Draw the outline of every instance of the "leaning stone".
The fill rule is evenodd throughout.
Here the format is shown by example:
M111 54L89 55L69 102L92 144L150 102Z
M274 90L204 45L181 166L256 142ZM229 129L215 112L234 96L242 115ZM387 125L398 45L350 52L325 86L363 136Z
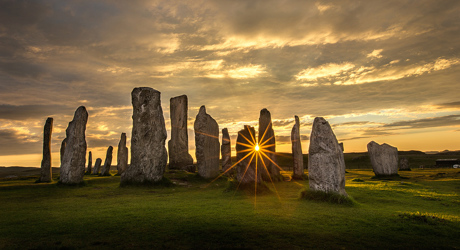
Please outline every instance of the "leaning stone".
M134 88L131 94L132 98L133 112L133 123L131 145L131 163L121 175L121 185L130 184L152 183L162 181L168 158L165 146L165 141L167 137L165 122L161 105L161 92L148 87L141 87L139 88Z
M409 165L409 159L406 157L401 157L400 159L399 166L399 170L402 171L411 171L411 169Z
M60 170L60 182L64 184L77 184L83 181L83 177L85 172L86 154L87 146L85 136L86 126L88 118L88 114L84 106L80 106L76 111L73 119L66 130L66 138L67 140Z
M261 175L261 167L256 167L256 158L252 144L255 144L255 141L251 138L255 138L255 132L254 127L249 126L245 125L243 130L239 130L237 138L236 147L237 158L236 159L238 163L236 168L238 182L242 185L248 185L252 186L256 183L261 183L262 180Z
M104 164L100 175L103 176L110 176L110 170L112 161L113 153L113 147L111 146L109 146L107 150L105 162Z
M374 172L376 176L383 176L398 175L398 152L397 148L384 143L384 144L380 145L372 140L367 146L369 155Z
M328 193L337 193L341 195L347 196L345 189L345 163L343 153L329 123L323 117L316 117L313 124L310 140L308 164L309 176L309 182L310 190Z
M51 139L53 123L53 118L47 118L44 128L43 154L43 158L41 164L41 174L39 179L38 182L51 182L52 180L51 156Z
M121 136L121 138L118 145L117 156L117 168L118 172L117 175L120 175L126 170L128 162L128 149L126 146L126 133L122 133Z
M184 170L188 166L193 165L193 159L188 150L188 130L187 126L188 112L188 100L186 95L182 95L170 99L170 109L171 131L171 139L168 143L169 163L169 169L179 169Z
M232 166L231 157L231 142L227 127L226 129L225 127L223 130L222 128L222 143L221 148L222 166L222 170L224 173L225 171L227 176L231 176L234 171L232 170L227 170Z
M295 123L292 129L291 134L292 151L293 157L293 174L292 178L297 179L304 179L305 175L304 172L303 157L301 144L300 131L300 126L299 117L295 115Z
M280 170L277 163L276 152L276 144L274 131L272 127L271 114L267 109L263 109L260 111L259 124L258 139L258 143L265 147L263 151L266 155L262 155L261 161L263 161L262 165L267 167L266 168L262 167L262 176L263 180L268 181L278 181L283 180Z
M95 162L94 169L92 174L94 175L98 175L99 173L102 162L102 159L101 158L97 158Z
M92 170L92 153L93 152L89 151L88 160L88 165L87 169L86 174L91 174Z
M217 123L210 115L206 113L206 109L204 105L200 107L199 112L196 117L194 125L195 135L196 155L198 175L204 178L214 178L218 176L219 172L219 157L220 153L219 132L219 128Z

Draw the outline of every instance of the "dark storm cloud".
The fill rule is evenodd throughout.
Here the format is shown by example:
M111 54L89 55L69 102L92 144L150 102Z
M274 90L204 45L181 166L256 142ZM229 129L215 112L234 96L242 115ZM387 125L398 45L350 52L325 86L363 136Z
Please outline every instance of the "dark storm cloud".
M0 119L15 120L40 119L46 119L46 117L53 116L58 114L60 115L72 112L72 109L66 106L60 105L0 105Z
M20 133L18 131L11 129L0 129L0 155L15 155L26 154L41 153L42 147L42 143L37 136L32 136Z

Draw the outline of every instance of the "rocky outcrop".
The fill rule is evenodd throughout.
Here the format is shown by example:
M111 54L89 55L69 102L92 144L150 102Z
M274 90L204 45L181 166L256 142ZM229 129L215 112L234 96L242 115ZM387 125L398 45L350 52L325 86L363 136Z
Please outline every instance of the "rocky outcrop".
M131 163L121 175L121 184L124 185L132 183L152 183L162 181L167 162L167 152L165 146L165 141L167 137L164 118L160 98L162 94L158 91L148 87L134 88L131 94L132 98L133 112L133 123L131 143Z
M168 143L169 163L169 169L178 169L185 170L188 166L193 165L193 159L188 150L188 130L187 126L188 112L188 100L186 95L182 95L170 99L170 109L171 131L171 139Z
M44 130L43 151L43 156L41 164L41 174L39 179L38 182L51 182L52 180L51 156L51 141L53 122L53 118L49 117L46 121L45 123Z
M121 136L121 138L118 145L117 156L117 168L118 172L117 175L120 175L126 170L128 162L128 149L126 146L126 133L122 133Z
M384 144L380 145L372 140L367 146L369 155L374 172L376 176L387 176L394 175L398 174L398 152L397 148L384 143Z
M256 142L251 139L255 137L255 132L254 127L249 126L245 125L243 130L240 130L238 133L236 145L237 161L238 163L236 169L237 175L237 179L240 184L245 185L257 183L261 183L262 180L261 175L261 167L256 167L256 155L253 144Z
M219 130L217 122L208 114L206 113L206 109L204 105L200 107L199 112L196 117L194 125L195 134L196 156L198 173L201 177L206 178L214 178L218 176L219 172L220 145L219 140Z
M272 125L271 116L270 112L266 109L262 109L260 112L259 123L258 140L258 144L262 147L264 147L263 153L261 159L263 161L262 166L265 166L266 168L262 168L262 176L263 180L268 181L276 181L283 180L280 170L277 163L276 152L276 147L275 134Z
M60 169L60 182L64 184L77 184L83 181L83 177L85 172L86 154L87 147L85 135L87 121L88 119L88 114L84 106L80 106L76 111L73 119L69 124L66 130L66 144L64 152Z
M105 176L111 176L110 171L113 155L113 147L111 146L109 146L107 150L105 161L100 175Z
M297 179L304 179L305 176L304 171L303 157L301 144L300 131L300 126L299 117L295 115L295 123L292 129L291 134L292 151L293 159L293 174L292 178Z
M233 170L229 170L230 167L232 167L231 156L231 142L227 127L226 129L225 127L223 130L222 128L222 136L221 155L222 170L224 173L225 171L227 176L231 176L232 175L234 171Z
M329 123L323 117L318 117L314 119L310 140L308 164L309 184L311 190L324 192L327 193L337 193L341 195L347 196L345 189L345 165L343 153Z

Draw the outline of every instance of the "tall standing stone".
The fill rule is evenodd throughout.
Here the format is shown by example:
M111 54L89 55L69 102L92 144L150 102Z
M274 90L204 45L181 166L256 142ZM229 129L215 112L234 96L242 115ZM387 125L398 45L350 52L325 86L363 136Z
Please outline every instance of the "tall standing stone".
M126 133L122 133L121 136L121 138L118 145L117 156L117 168L118 172L117 175L120 175L126 170L128 161L128 149L126 146Z
M95 162L94 169L92 173L94 175L98 175L101 167L102 161L102 159L101 158L97 158Z
M200 107L199 112L196 117L194 125L195 134L196 154L198 173L201 177L206 178L213 178L218 176L219 172L219 158L220 153L219 132L218 124L210 115L206 113L206 109L204 105Z
M88 164L86 174L91 174L92 172L92 153L93 152L89 151L88 158Z
M301 144L300 131L300 126L299 117L295 115L295 123L292 129L291 134L292 151L293 159L293 176L291 176L295 179L304 179L305 174L304 173L303 157Z
M372 140L367 146L369 155L374 172L376 176L387 176L394 175L398 174L398 152L397 148L389 145L385 143L380 145Z
M225 127L223 130L222 128L222 138L221 153L222 161L221 159L222 165L222 171L224 172L228 170L232 165L231 158L231 142L227 127L226 129ZM229 170L226 174L228 176L232 175L233 170Z
M310 140L308 164L309 176L309 185L311 190L329 193L336 193L347 196L345 189L345 163L343 153L329 123L323 117L316 117L314 120Z
M61 142L60 155L60 162L62 166L62 163L65 151L67 140L67 138L66 138Z
M107 150L105 161L100 175L105 176L110 176L110 171L113 155L113 147L111 146L109 146Z
M150 183L162 180L166 166L168 157L165 145L165 141L167 137L165 122L161 105L161 92L148 87L141 87L139 88L134 88L131 94L132 98L133 112L133 123L131 145L131 163L121 175L121 184L138 183Z
M187 166L193 165L193 159L188 150L188 131L187 127L188 111L188 100L186 95L182 95L170 99L170 109L171 131L171 139L168 143L169 163L169 169L180 169L184 170L187 169Z
M259 124L258 139L258 143L263 144L264 148L263 152L267 155L262 157L261 161L263 161L262 167L262 176L263 180L268 181L275 181L284 180L277 165L275 133L272 127L271 114L267 109L263 109L260 111ZM266 165L267 171L263 166Z
M51 156L51 141L53 122L53 118L49 117L47 119L45 123L44 130L43 151L43 158L41 164L41 174L39 179L38 182L51 182L52 180Z
M237 178L238 182L242 185L254 184L255 182L260 183L262 179L261 178L262 167L260 167L260 161L256 168L256 157L258 156L253 156L254 150L252 144L257 143L251 138L255 138L255 132L254 127L249 126L245 125L243 130L240 130L238 133L236 145L237 161Z
M87 146L85 136L86 126L88 118L88 114L84 106L80 106L75 112L73 120L69 124L66 130L66 140L67 140L63 157L60 169L60 182L66 184L76 184L82 182L85 171L86 155Z
M406 157L401 157L399 163L399 170L402 171L411 171L409 164L409 159Z

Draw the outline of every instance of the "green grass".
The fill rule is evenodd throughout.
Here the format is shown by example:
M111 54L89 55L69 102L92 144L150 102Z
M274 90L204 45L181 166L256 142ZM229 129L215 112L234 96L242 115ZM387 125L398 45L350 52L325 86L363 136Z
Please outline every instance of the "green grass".
M166 176L174 185L149 187L140 186L120 188L120 176L97 177L85 176L85 186L71 186L57 185L56 177L53 183L34 183L37 177L6 180L0 180L0 249L130 249L135 248L164 249L199 249L222 248L271 249L303 249L314 248L329 249L333 248L364 249L372 248L387 249L397 248L426 249L431 248L460 249L460 172L456 169L424 169L398 173L405 179L389 180L371 179L374 175L372 170L348 169L346 176L346 191L354 200L353 206L349 206L301 199L301 191L308 188L308 181L280 182L266 185L273 191L263 195L249 195L243 192L225 192L229 185L227 179L222 178L210 184L193 174L177 171Z

